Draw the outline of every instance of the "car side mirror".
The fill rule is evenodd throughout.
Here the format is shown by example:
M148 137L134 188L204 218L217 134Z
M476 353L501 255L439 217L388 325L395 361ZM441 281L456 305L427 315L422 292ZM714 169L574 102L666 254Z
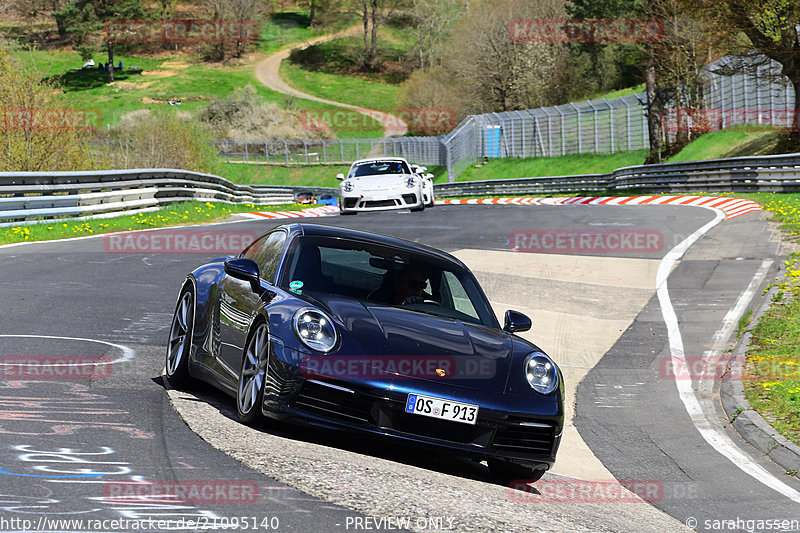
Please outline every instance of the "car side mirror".
M530 330L532 324L530 318L524 314L513 310L507 310L505 314L505 321L503 330L512 333L524 332Z
M249 282L257 287L260 282L260 275L259 268L256 262L250 259L242 258L235 258L233 259L229 259L224 262L224 269L227 274L234 278Z
M341 181L345 179L345 177L343 173L340 173L336 175L336 179Z
M422 177L425 179L431 180L434 178L434 174L432 173L427 173Z

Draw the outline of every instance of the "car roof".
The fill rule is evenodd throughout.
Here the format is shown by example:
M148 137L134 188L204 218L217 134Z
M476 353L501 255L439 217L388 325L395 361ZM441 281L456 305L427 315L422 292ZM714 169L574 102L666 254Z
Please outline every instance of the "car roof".
M354 161L351 166L356 165L364 164L370 162L378 161L399 162L404 162L408 164L407 160L405 158L397 157L376 157L372 158L367 158Z
M365 241L385 246L433 256L441 260L455 264L465 269L469 270L462 262L450 254L429 246L386 235L354 229L319 224L303 223L289 223L282 225L288 228L290 233L296 232L304 236L315 236L337 238L342 238Z

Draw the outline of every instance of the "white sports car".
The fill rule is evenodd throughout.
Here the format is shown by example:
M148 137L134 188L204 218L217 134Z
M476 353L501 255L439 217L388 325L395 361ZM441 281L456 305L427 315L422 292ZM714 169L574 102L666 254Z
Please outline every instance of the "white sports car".
M432 180L433 174L424 174L427 168L416 165L409 165L404 158L384 157L359 160L352 164L346 178L343 174L338 174L337 178L342 181L340 185L340 213L345 214L355 214L361 211L377 211L406 208L417 212L433 206L434 201Z

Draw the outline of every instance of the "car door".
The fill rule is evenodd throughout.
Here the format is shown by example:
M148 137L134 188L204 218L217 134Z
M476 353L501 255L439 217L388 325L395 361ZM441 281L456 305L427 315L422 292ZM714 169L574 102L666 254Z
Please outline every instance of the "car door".
M235 384L238 378L249 327L257 311L263 304L260 294L253 290L250 283L227 275L220 284L220 364L229 380ZM240 257L254 260L258 264L261 280L273 285L281 257L286 243L286 231L276 230L255 241Z

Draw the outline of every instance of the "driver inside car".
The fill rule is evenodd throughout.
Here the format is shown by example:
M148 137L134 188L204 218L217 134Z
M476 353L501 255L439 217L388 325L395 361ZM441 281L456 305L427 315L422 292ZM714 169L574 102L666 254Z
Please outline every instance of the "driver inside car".
M391 270L387 273L381 286L369 296L369 299L388 303L392 305L397 305L418 303L422 303L426 300L433 300L433 296L425 292L428 282L428 277L420 270L413 267L411 267L397 271Z

